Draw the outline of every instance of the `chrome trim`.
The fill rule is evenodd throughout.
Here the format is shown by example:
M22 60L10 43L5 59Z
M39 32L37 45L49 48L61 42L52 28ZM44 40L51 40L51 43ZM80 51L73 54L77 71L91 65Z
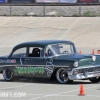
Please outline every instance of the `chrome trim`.
M16 65L0 65L0 67L5 66L47 66L45 65L18 65L14 64ZM67 68L71 66L61 66L57 65L55 66L54 64L54 67L62 67L60 68L66 67Z
M91 68L100 67L100 65L95 65L97 66L80 66L77 68L73 68L72 71L67 71L69 79L74 80L87 79L87 78L96 77L100 76L100 71L93 70L95 71L91 72L87 72L87 71L83 73L73 74L74 70L78 69Z
M80 73L75 75L71 75L67 76L70 78L68 79L75 80L88 79L89 78L96 77L100 76L100 71L96 72L92 72L86 73L88 72L84 73Z
M90 68L92 68L99 67L100 65L95 65L97 66L81 66L80 68L80 66L76 68L73 68L71 73L73 73L74 70L79 69Z
M9 66L46 66L44 65L0 65L0 67Z
M22 66L23 64L21 58L20 57L20 62Z
M95 65L97 66L80 66L76 68L75 68L72 70L77 69L81 69L94 67L99 67L100 65Z

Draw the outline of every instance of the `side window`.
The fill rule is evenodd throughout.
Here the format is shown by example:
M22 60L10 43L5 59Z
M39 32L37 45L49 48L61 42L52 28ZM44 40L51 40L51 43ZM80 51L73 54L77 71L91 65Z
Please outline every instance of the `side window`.
M42 48L38 47L30 47L29 50L29 57L41 57L41 52Z
M15 51L12 55L12 57L26 57L26 47L22 48L20 48Z
M60 45L62 46L60 49L60 53L64 53L64 51L67 51L67 53L71 53L72 52L71 48L72 49L70 45L68 44L69 45L65 44Z

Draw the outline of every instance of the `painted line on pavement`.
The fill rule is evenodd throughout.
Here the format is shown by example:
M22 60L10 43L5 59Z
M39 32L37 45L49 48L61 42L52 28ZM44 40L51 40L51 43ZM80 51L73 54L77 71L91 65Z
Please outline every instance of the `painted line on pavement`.
M33 95L37 96L35 95L40 95L45 96L47 94L25 94L28 96ZM74 95L53 95L56 96L76 96ZM47 95L49 95L48 93Z
M55 94L46 95L34 98L28 100L34 100L43 98L48 97L49 97L62 94L69 93L81 90L79 89L74 90L65 92L63 92ZM87 89L96 88L94 87L99 87L100 85L98 86L94 86L86 88Z
M100 95L85 95L89 97L89 96L92 97L100 97Z
M22 85L15 86L4 88L0 88L0 90L2 90L14 88L22 87L30 84L24 84Z
M45 95L49 95L47 94L25 94L28 95L40 95L44 96Z

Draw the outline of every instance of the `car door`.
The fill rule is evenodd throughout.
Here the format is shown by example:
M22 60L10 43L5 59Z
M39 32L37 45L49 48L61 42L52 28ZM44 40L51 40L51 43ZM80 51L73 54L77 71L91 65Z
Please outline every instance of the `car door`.
M31 76L40 77L44 76L45 72L45 67L44 69L45 65L45 61L44 57L40 56L41 57L33 57L30 52L30 55L29 52L29 48L27 47L24 47L16 49L14 52L13 51L10 58L13 59L17 60L16 61L16 63L12 64L15 66L13 67L12 65L12 70L13 70L15 75L20 76Z
M28 57L21 57L21 66L22 66L27 69L26 72L26 74L32 76L30 75L37 77L41 77L45 76L45 59L42 55L41 57L41 51L43 48L39 48L38 46L38 48L34 47L27 48L30 49L26 51L28 51L27 56ZM41 49L40 51L40 55L38 56L34 53L35 49ZM32 54L32 49L33 51L34 54Z
M44 53L45 55L45 70L47 74L47 77L50 77L52 74L54 70L54 59L53 58L54 54L50 48L50 46L47 46L45 49Z

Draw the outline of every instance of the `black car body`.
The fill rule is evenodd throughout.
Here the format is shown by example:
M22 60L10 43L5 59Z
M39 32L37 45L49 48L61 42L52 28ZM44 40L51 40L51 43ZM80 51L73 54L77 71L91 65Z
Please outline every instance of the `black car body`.
M52 78L56 77L57 81L61 83L69 83L73 81L73 80L82 79L88 79L93 82L99 82L100 70L100 59L99 55L85 55L77 53L77 51L73 42L69 41L59 40L41 40L39 41L35 41L22 43L17 45L13 48L11 53L8 56L0 57L0 72L3 73L3 76L6 81L10 81L14 79L16 77L37 77Z

